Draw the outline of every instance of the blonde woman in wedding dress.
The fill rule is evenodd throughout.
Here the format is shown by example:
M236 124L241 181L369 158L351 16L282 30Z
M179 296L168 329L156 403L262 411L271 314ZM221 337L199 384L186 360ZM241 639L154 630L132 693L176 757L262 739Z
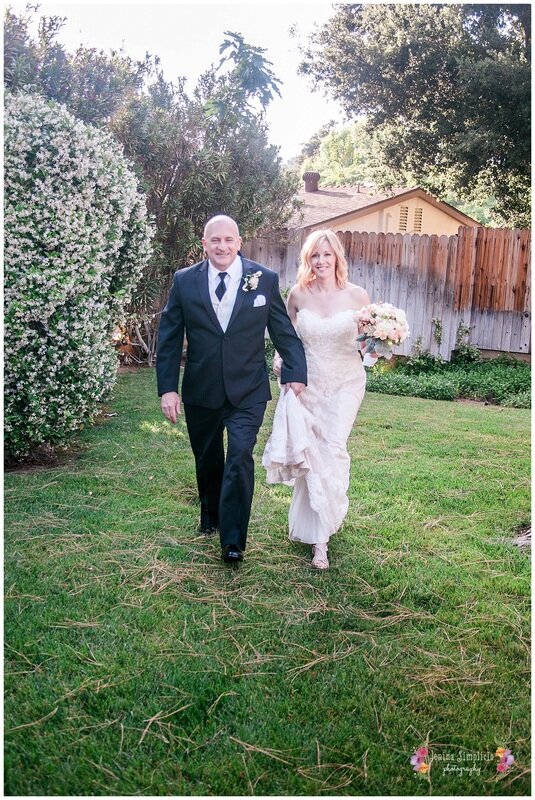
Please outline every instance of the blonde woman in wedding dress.
M288 297L288 314L304 346L308 371L308 383L298 399L282 392L276 409L272 434L266 446L263 458L268 483L282 482L294 486L289 513L289 536L291 540L312 545L312 567L326 570L329 566L327 550L330 537L339 529L347 513L350 460L347 450L347 441L365 392L366 376L357 339L358 333L359 310L371 301L365 289L349 282L347 263L339 238L332 230L319 230L310 234L302 248L296 282ZM305 442L298 445L296 441L304 429ZM280 441L286 454L281 456ZM295 450L301 450L301 455L296 457Z

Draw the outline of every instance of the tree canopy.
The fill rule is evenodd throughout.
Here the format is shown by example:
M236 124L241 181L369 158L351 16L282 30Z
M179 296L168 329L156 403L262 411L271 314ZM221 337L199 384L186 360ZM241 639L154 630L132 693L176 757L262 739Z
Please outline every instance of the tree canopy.
M143 61L134 61L122 52L106 52L81 47L72 55L56 40L64 20L58 17L44 17L39 20L37 39L29 35L31 15L17 15L8 9L5 16L4 84L9 93L36 93L64 104L76 117L99 127L106 127L122 145L146 193L147 208L156 225L152 256L133 299L132 313L148 319L160 310L173 272L201 257L201 234L207 217L223 212L237 218L243 238L253 237L260 228L282 228L293 212L298 179L283 170L277 148L269 143L264 111L281 86L261 48L248 44L241 35L227 30L219 52L220 60L202 75L191 93L186 92L185 78L173 83L165 79L156 56L146 55Z
M530 6L503 4L344 4L337 6L334 16L311 37L299 70L320 82L339 100L350 118L365 114L367 131L376 135L384 159L395 175L409 171L420 184L431 186L442 196L454 192L466 200L492 195L495 199L494 221L511 225L529 225L530 202L530 47L531 43Z
M120 106L126 96L141 90L144 81L153 67L154 60L147 54L143 61L135 61L123 53L112 51L108 54L93 48L79 47L74 54L69 53L57 41L57 37L66 19L56 16L38 18L37 37L33 39L29 31L33 16L29 13L18 15L8 8L4 17L4 87L10 92L37 93L66 106L77 118L95 125L105 124Z
M364 122L356 122L341 128L334 128L330 125L325 126L312 136L310 140L303 145L301 155L298 162L302 171L314 170L320 172L322 183L335 186L346 185L354 185L358 183L370 183L386 189L395 182L395 176L386 170L385 166L381 161L381 152L375 137L367 131Z
M312 136L310 140L303 145L301 154L295 161L301 172L316 171L320 173L322 185L341 186L363 184L387 191L396 185L408 188L418 185L452 205L485 225L493 224L492 211L495 204L494 198L483 195L477 197L475 192L472 200L461 199L454 191L440 192L428 175L424 180L419 180L407 170L394 170L389 167L381 147L381 142L375 133L367 131L365 122L356 122L341 128L326 126Z
M222 211L237 216L243 234L250 237L261 227L279 227L292 215L295 184L283 171L277 149L268 143L265 109L281 85L262 49L248 44L240 34L228 30L219 49L220 60L202 75L190 96L186 91L184 78L174 84L165 79L156 56L146 55L143 61L134 61L122 52L106 52L81 47L72 55L56 39L65 20L59 17L39 18L37 39L29 34L31 15L18 15L7 9L4 26L4 85L9 92L37 93L64 104L77 117L92 124L108 127L123 145L144 182L150 210L156 215L157 240L172 270L199 254L200 235L206 214ZM178 243L175 236L195 225L196 253L188 239ZM166 215L159 213L165 205Z

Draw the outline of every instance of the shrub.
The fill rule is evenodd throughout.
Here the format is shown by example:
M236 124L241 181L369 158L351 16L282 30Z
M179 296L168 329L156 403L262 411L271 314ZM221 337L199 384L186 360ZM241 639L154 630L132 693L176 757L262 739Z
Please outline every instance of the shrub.
M452 363L464 364L477 363L481 361L481 353L479 349L470 343L470 332L473 326L466 325L462 319L457 329L456 342L456 347L452 354Z
M530 407L531 370L529 365L506 356L486 361L474 361L469 359L465 361L446 362L425 352L416 351L407 360L396 364L393 368L386 362L379 361L375 367L368 373L368 390L394 394L401 394L447 400L459 397L522 408Z
M120 148L109 135L77 120L65 108L36 95L6 96L5 131L5 413L6 454L11 459L24 457L35 445L64 443L69 433L91 418L115 381L116 359L109 335L142 272L150 253L150 228L146 219L145 203Z
M466 364L479 363L481 360L481 353L478 348L470 344L464 344L452 352L451 359L451 363L461 365Z
M429 399L446 400L453 400L459 395L459 385L455 379L445 375L421 375L413 376L392 370L376 376L373 372L368 373L367 391L398 395L415 396Z
M528 389L528 391L519 392L506 397L502 400L501 405L508 407L519 408L531 408L531 393Z
M266 337L264 342L265 348L265 354L266 364L269 372L272 374L273 364L273 360L275 352L275 348L273 343L270 338Z
M420 351L410 355L403 365L403 371L407 374L411 374L418 375L424 373L430 373L439 371L445 362L440 355L435 356L427 351Z
M458 376L462 396L474 399L486 400L495 403L502 404L504 400L517 394L529 392L531 381L531 371L529 365L510 359L500 358L474 364L469 367L466 363L462 368L455 365L450 365L450 371Z

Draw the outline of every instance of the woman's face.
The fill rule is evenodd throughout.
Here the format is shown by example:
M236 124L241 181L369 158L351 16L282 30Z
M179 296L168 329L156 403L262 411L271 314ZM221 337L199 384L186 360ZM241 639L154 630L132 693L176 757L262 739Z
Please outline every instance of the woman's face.
M336 257L327 239L321 239L318 243L316 247L312 252L310 258L310 264L312 271L316 278L323 279L330 276L335 277L336 263Z

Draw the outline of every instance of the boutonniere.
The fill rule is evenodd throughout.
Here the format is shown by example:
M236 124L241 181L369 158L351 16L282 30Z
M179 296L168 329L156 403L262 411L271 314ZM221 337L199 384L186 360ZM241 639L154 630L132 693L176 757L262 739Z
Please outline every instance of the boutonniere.
M242 287L243 291L247 292L251 290L256 290L258 286L259 279L261 275L261 271L253 272L248 272L243 278L244 284Z

